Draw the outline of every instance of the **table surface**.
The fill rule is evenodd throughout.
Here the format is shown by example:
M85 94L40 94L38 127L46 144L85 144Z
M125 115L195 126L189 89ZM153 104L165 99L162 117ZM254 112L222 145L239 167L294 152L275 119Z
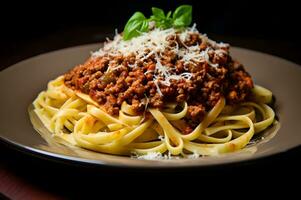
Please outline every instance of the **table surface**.
M265 177L273 177L277 172L277 177L285 178L289 177L290 181L300 178L300 164L301 148L299 147L284 153L274 156L254 161L228 165L224 166L217 166L213 168L197 168L186 170L170 170L142 171L116 168L109 168L90 166L82 166L51 161L22 153L0 141L0 198L21 199L46 199L77 198L82 195L86 197L87 193L91 195L99 193L99 187L108 187L115 188L116 184L126 186L128 181L135 182L136 189L142 186L138 183L150 183L153 181L163 180L176 181L180 178L189 179L193 177L194 179L199 178L207 181L225 178L229 180L233 180L237 177L247 177L248 181L256 180L262 175ZM42 53L66 47L102 41L108 35L94 30L75 31L71 30L56 33L44 38L40 38L36 40L23 42L17 45L12 42L10 46L0 48L0 65L2 69L26 58ZM249 38L238 38L213 35L208 36L219 41L226 41L233 45L265 52L282 57L300 64L301 62L301 49L299 44L286 41L278 41Z

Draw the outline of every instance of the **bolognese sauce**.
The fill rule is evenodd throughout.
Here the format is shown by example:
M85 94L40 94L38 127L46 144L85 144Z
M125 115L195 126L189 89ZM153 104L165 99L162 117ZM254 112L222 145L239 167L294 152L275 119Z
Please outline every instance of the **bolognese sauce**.
M253 87L253 81L242 65L231 58L229 51L229 45L225 44L218 44L208 39L203 35L195 31L186 32L184 39L182 33L176 32L165 37L167 44L162 51L154 51L145 47L144 51L138 53L143 54L143 60L134 52L130 52L125 54L107 51L95 56L92 55L84 64L77 66L64 75L64 79L65 85L70 88L88 94L94 101L103 106L107 113L114 115L118 115L122 102L125 101L132 106L137 113L141 113L145 111L146 107L162 109L166 103L171 102L182 103L186 101L188 105L188 109L185 120L189 121L190 127L185 132L189 133L193 128L202 121L206 113L211 110L221 97L225 97L227 104L236 104L247 100ZM195 58L187 56L189 51L197 52L204 59Z

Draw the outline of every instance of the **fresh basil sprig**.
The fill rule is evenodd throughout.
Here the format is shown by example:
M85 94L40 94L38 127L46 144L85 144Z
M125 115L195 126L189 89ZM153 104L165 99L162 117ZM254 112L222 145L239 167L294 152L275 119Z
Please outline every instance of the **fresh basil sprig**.
M149 31L149 25L148 25L150 21L154 21L157 28L160 28L165 29L173 27L178 29L186 27L190 25L192 20L192 6L188 5L181 5L173 13L170 11L165 15L164 11L162 9L154 7L152 9L152 14L148 20L141 12L135 12L133 16L129 19L124 29L123 35L123 39L125 40L129 40L134 37L139 36L142 32L146 32Z
M150 21L154 21L156 26L156 27L164 29L171 28L172 26L173 21L171 17L171 11L168 12L166 16L163 10L159 8L153 7L152 10L152 16L150 16Z

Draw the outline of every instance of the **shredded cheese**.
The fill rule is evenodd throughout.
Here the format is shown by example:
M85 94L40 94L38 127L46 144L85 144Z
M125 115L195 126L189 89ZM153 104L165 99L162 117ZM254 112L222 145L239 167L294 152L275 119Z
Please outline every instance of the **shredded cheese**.
M200 157L200 154L199 154L195 152L194 153L187 156L187 158L192 159L196 159Z
M183 61L185 70L190 64L195 66L199 63L205 62L212 67L218 67L218 64L212 63L210 60L209 51L222 57L224 53L228 53L221 48L226 48L228 44L220 43L219 44L214 41L209 39L206 34L200 34L196 28L196 23L193 26L182 31L171 28L163 30L159 28L153 28L151 31L143 33L139 36L127 41L123 40L121 35L115 29L115 36L112 41L108 40L104 47L92 54L92 58L108 55L113 56L121 55L124 56L135 56L136 63L128 65L131 69L137 67L137 61L143 61L155 55L156 66L155 64L155 70L144 72L147 73L153 73L153 80L158 92L161 96L163 95L160 89L160 85L171 86L171 80L175 80L177 81L183 79L187 81L191 80L192 74L187 72L180 74L175 74L175 67L166 67L161 63L161 59L164 58L164 53L167 49L175 53L180 61ZM202 51L199 44L192 46L186 46L185 43L189 38L190 35L195 33L200 35L201 41L208 44L205 50ZM180 41L182 46L180 48L177 40L170 41L170 38L176 38L177 36ZM117 69L116 66L109 70Z
M138 156L136 155L131 157L136 158L142 160L165 160L178 159L181 157L177 156L173 156L169 153L168 155L164 154L162 154L159 152L148 152L147 154Z

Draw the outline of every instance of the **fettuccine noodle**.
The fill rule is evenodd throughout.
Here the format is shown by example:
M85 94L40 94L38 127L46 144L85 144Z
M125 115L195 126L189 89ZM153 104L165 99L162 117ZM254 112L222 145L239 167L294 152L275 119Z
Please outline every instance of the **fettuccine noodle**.
M253 93L257 100L256 102L246 102L234 106L226 105L226 100L222 97L211 110L206 115L200 124L189 134L183 134L181 130L186 126L183 120L187 111L187 102L180 105L172 106L166 105L166 109L147 108L143 115L137 115L130 105L125 102L123 102L118 116L111 116L100 106L87 95L71 89L64 85L64 77L61 76L56 79L49 82L47 90L40 93L34 102L34 110L39 118L51 133L54 139L60 139L72 145L99 152L120 155L133 155L131 154L143 155L154 152L163 154L168 153L171 155L184 155L188 153L193 153L205 156L213 156L223 153L232 152L243 148L249 143L253 136L266 129L274 122L275 114L273 110L267 103L271 100L271 92L260 86L255 86ZM180 111L175 107L181 107Z

